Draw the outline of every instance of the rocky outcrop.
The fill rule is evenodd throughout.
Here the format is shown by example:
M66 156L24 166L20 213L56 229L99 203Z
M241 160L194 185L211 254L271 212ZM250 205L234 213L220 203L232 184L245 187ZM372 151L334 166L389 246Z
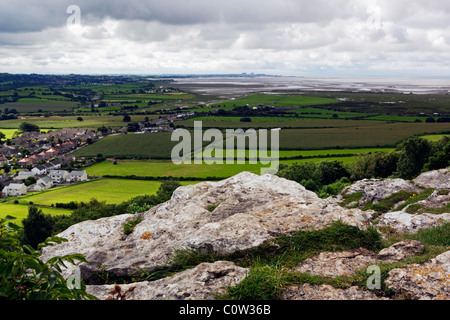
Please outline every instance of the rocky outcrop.
M385 263L398 262L414 256L419 254L423 252L425 248L419 241L413 240L406 240L394 244L388 248L383 249L378 253L377 257L378 261L381 261Z
M212 300L217 295L223 294L226 287L236 285L246 277L248 270L244 268L238 267L233 262L222 261L212 263L203 263L194 268L174 275L170 277L151 282L147 281L117 286L115 285L93 285L87 286L87 292L102 300Z
M362 192L362 196L359 202L359 206L364 206L367 202L378 203L382 200L390 196L395 193L402 191L411 192L419 192L423 189L419 187L408 181L401 179L387 179L383 180L379 179L364 179L357 182L347 187L342 191L342 195L354 194L355 193Z
M434 227L450 221L450 213L439 214L437 215L429 214L425 213L420 215L411 214L401 211L397 212L390 212L383 215L377 225L378 229L382 230L382 227L389 227L396 231L396 232L413 233L432 227Z
M138 215L143 219L128 236L123 231L124 224L138 216L128 214L91 221L87 221L74 225L57 236L69 240L43 249L42 259L76 253L83 254L90 263L80 263L81 277L85 279L100 269L120 276L129 277L138 272L156 270L169 264L177 250L192 249L207 253L212 252L224 256L242 250L252 249L270 241L279 235L288 235L299 230L314 230L321 229L337 221L363 229L374 223L381 232L384 228L398 232L412 233L450 221L450 213L436 214L410 214L404 211L382 213L375 215L373 211L344 208L338 204L344 196L322 199L299 184L273 175L257 175L245 172L219 182L206 182L178 188L170 200ZM158 300L190 299L199 300L213 299L215 295L223 293L224 288L241 283L249 270L236 266L232 262L220 261L215 263L203 263L192 269L155 281L116 286L88 286L88 292L101 299ZM328 277L347 276L374 264L399 262L422 252L424 248L419 241L407 240L395 244L376 253L363 248L341 252L323 252L298 264L292 271ZM448 299L450 266L450 251L422 265L412 265L392 270L386 283L394 290L416 299ZM376 203L400 191L419 192L432 187L438 190L420 204L443 208L448 204L449 196L445 189L449 181L448 170L425 173L412 182L396 179L360 181L345 189L343 194L362 192L361 205L370 202ZM378 299L374 292L355 287L339 289L326 285L315 285L303 284L285 288L282 295L286 299L304 299L361 300Z
M319 229L339 220L347 224L364 229L369 225L371 214L358 209L345 209L334 203L320 198L314 193L306 189L298 183L271 175L257 175L245 172L219 182L206 182L178 188L174 193L171 200L152 209L142 215L143 220L135 228L132 234L125 238L120 226L132 217L129 215L107 218L94 221L86 221L71 227L58 235L70 241L46 248L43 253L43 260L52 256L76 253L82 253L90 263L82 266L82 275L86 276L101 266L104 271L112 272L120 276L128 276L140 270L151 270L169 262L175 250L186 248L211 251L221 255L256 247L279 234L288 234L298 230Z
M449 168L443 169L431 171L423 173L412 181L416 184L423 187L423 188L444 189L450 189L450 170Z
M389 272L389 276L385 283L388 287L396 291L407 295L416 300L450 300L450 251L447 252L424 264L417 264L409 265L404 268L400 268L394 269Z
M355 250L340 252L323 252L312 258L302 261L294 270L298 272L331 277L352 275L358 270L362 269L371 264L377 263L376 254L366 249L361 248Z
M343 276L350 276L354 274L359 270L366 268L371 265L383 262L388 263L400 261L423 252L424 247L419 241L407 240L395 244L388 248L382 250L377 254L369 250L362 248L348 251L338 252L323 252L312 258L302 261L294 270L298 272L330 277Z
M341 289L335 288L329 285L316 285L305 284L298 286L293 286L289 287L283 291L282 296L283 300L385 300L378 297L372 292L365 290L360 289L356 286L351 287L347 289Z

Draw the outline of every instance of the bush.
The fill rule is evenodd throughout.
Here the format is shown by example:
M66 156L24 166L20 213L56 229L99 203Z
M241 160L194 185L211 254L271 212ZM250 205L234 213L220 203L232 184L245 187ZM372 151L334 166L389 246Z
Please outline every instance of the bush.
M319 192L325 186L335 183L341 179L346 179L348 180L351 174L349 170L344 166L342 162L336 161L323 161L316 164L313 162L295 163L278 171L278 176L298 182L310 191ZM334 194L334 191L330 192Z
M62 257L56 256L44 262L39 259L41 252L27 245L21 246L16 234L22 229L10 221L16 218L8 216L4 219L0 219L0 299L15 300L85 300L94 299L96 298L86 293L86 286L80 279L80 286L76 288L65 280L61 274L61 268L67 263L75 264L75 260L87 262L83 256L78 254L68 255ZM48 239L43 243L38 246L39 249L57 243L61 243L68 240L54 237Z
M389 152L387 153L376 153L357 157L355 163L351 165L351 178L354 180L359 180L367 178L386 178L392 175L397 169L397 164L399 156L398 152Z
M38 245L46 239L51 236L54 223L52 216L44 214L42 211L33 206L29 208L28 216L22 222L23 227L21 237L23 243L29 245L35 249L37 249Z
M415 137L406 140L400 144L396 149L400 151L400 155L397 166L397 173L401 178L406 179L412 179L421 172L425 164L428 160L432 153L432 147L431 143L427 140L420 138Z

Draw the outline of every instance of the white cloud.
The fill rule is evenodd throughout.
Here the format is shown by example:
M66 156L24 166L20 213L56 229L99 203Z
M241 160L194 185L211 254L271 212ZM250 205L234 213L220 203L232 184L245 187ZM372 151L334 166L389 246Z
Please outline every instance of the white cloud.
M399 0L357 0L313 1L278 0L216 1L212 0L126 1L115 0L105 1L17 0L13 2L0 0L3 9L0 13L0 67L3 72L82 73L171 73L261 72L285 74L300 74L319 71L328 72L423 72L440 74L447 71L450 54L450 5L449 1ZM66 7L71 4L77 4L81 10L81 25L68 29Z

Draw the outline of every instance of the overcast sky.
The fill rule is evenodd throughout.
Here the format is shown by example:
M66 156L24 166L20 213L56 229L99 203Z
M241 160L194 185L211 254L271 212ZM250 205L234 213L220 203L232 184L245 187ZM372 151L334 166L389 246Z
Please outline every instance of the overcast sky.
M117 73L140 74L195 73L235 73L248 72L288 75L438 75L449 76L450 46L450 1L446 0L228 0L12 0L0 0L0 72L21 73Z

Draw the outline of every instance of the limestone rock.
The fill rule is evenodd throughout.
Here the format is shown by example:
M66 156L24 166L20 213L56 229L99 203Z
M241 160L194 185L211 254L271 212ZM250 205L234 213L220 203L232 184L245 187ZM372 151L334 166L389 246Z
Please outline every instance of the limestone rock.
M304 284L299 286L291 286L285 289L282 294L282 298L285 300L382 300L373 293L369 291L361 289L355 286L347 289L337 289L329 285L316 285Z
M345 276L354 274L358 270L362 269L371 264L375 264L377 260L376 254L364 248L341 252L323 252L313 258L302 261L294 270L298 272L332 277L339 276Z
M421 200L415 203L416 204L420 204L425 210L429 209L438 208L446 208L446 206L450 203L450 192L446 194L439 192L446 189L436 189L427 199ZM450 208L447 208L448 210L443 210L450 213ZM407 207L406 207L401 211L406 211Z
M341 195L352 194L362 192L363 195L359 202L359 206L363 206L367 202L379 203L381 200L401 191L414 192L420 192L422 189L408 181L401 179L387 179L383 180L379 179L365 179L356 182L353 184L345 188L341 193Z
M419 300L450 300L450 251L447 251L426 263L409 265L404 268L400 268L394 269L389 272L389 276L385 281L386 285L397 292L409 295L412 299Z
M210 300L214 299L214 295L223 294L226 287L235 285L244 279L247 274L248 270L244 268L238 267L231 262L223 261L219 261L214 263L203 263L192 269L182 272L170 277L150 282L142 282L123 285L120 285L120 293L125 296L125 300ZM87 292L95 296L100 300L113 299L120 299L117 294L114 294L115 285L87 285Z
M424 247L419 241L411 240L406 240L395 244L390 247L382 250L377 254L369 250L362 248L340 252L323 252L314 257L300 262L294 270L298 272L331 277L342 276L350 276L354 274L358 271L367 267L381 262L388 263L401 261L409 257L419 254L424 251Z
M447 169L443 169L431 171L423 173L413 180L414 183L421 186L425 188L442 189L450 189L450 170L448 167Z
M382 249L378 254L377 259L386 262L393 262L405 260L405 259L419 254L423 252L425 248L420 241L414 240L404 240L406 241L399 242L394 244L388 248Z
M112 272L120 276L131 275L140 270L151 270L169 262L174 251L181 248L192 248L226 254L255 247L280 234L288 234L301 229L305 230L320 229L340 219L344 223L364 229L369 225L371 214L358 209L344 209L334 202L322 199L299 184L273 175L257 175L244 172L220 182L206 182L178 188L169 201L151 209L142 215L143 219L134 229L133 233L124 239L120 224L130 219L130 215L102 219L95 221L86 221L72 227L57 236L69 239L68 243L45 248L42 258L47 259L53 256L75 253L83 254L90 263L81 265L81 272L83 278L101 266L103 270Z
M409 214L402 211L396 212L390 212L383 215L377 225L377 228L384 227L390 227L399 232L411 233L415 233L421 230L440 225L441 224L450 221L450 213L447 213L436 215L426 213L419 215Z

